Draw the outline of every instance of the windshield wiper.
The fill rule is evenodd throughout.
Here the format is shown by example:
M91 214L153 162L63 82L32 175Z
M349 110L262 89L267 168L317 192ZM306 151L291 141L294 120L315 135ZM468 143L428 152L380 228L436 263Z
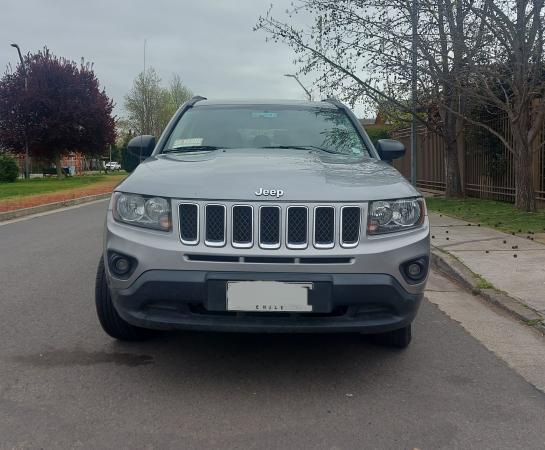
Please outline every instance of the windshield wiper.
M169 149L166 150L161 153L184 153L204 151L212 151L229 148L227 147L221 147L206 145L201 145L197 146L187 146Z
M333 154L338 154L340 153L334 151L317 146L311 145L306 145L302 146L296 145L292 146L288 145L273 145L275 146L270 146L260 147L258 148L273 149L285 149L306 150L317 150Z

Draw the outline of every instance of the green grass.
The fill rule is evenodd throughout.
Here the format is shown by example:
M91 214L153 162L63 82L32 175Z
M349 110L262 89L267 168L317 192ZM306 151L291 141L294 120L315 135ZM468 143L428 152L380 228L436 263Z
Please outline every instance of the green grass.
M543 319L534 319L533 320L529 320L523 321L529 326L534 326L543 322Z
M495 289L494 285L487 280L480 276L477 276L478 281L477 284L477 288L481 290L488 289Z
M494 201L477 199L449 200L438 197L427 198L426 202L429 210L441 213L484 225L489 227L508 232L523 233L545 232L545 209L541 209L534 213L529 213L518 210L512 204Z
M13 183L0 183L0 200L5 200L15 198L19 198L39 194L50 193L84 187L100 182L111 180L116 180L119 182L128 175L125 173L113 174L90 175L66 177L59 180L55 177L41 178L37 178L29 180L18 180Z

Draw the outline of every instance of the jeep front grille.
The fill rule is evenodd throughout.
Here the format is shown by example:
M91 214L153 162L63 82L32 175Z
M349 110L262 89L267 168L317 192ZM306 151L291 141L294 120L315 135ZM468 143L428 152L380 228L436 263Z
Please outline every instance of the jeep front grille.
M228 245L238 249L248 249L257 246L266 250L278 249L283 247L291 250L304 249L310 245L318 249L330 249L336 246L344 248L353 248L359 245L363 220L361 205L302 205L294 204L279 206L275 205L250 203L245 204L233 203L211 203L194 201L179 203L179 227L180 239L184 245L195 246L221 247Z

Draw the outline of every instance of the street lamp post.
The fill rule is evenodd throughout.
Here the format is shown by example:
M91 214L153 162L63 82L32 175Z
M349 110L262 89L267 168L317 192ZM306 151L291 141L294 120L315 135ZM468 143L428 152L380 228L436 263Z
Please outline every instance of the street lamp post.
M29 152L27 132L27 119L25 115L24 139L25 153L25 178L28 179L30 178L29 157ZM17 50L23 72L25 85L25 92L28 92L28 74L21 52L20 47L15 42L10 45Z
M305 92L310 102L311 100L312 102L312 95L300 81L296 75L292 74L286 74L283 76L287 77L294 78L301 87Z

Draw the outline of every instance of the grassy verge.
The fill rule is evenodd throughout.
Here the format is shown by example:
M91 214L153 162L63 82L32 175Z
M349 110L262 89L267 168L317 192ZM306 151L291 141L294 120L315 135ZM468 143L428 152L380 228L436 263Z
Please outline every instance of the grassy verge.
M545 231L545 209L541 209L534 213L529 213L517 210L512 204L494 201L477 199L449 200L438 197L425 199L429 210L460 218L469 221L478 223L507 232L524 233L533 233Z
M119 174L112 174L90 175L67 177L59 180L55 177L43 178L37 178L29 180L18 180L13 183L0 183L0 201L10 199L20 198L38 194L50 193L86 187L98 183L111 181L112 182L119 182L128 175L125 173Z

